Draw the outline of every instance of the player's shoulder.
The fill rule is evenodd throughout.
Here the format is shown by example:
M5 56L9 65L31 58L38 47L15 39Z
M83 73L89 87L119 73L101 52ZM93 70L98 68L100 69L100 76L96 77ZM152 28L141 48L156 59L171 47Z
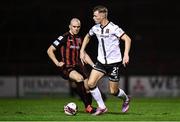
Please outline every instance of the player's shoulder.
M59 36L58 38L59 40L66 39L67 39L70 34L69 32L65 32L65 33Z
M100 28L100 24L96 24L91 28L93 29Z
M117 30L122 29L118 26L120 25L115 24L112 22L109 23L109 28L116 31Z
M109 26L113 27L111 28L115 28L120 27L118 25L112 22L109 22Z
M65 32L62 36L65 37L69 36L71 34L69 32Z
M63 40L69 36L69 32L65 32L64 34L60 34L57 39L60 41Z

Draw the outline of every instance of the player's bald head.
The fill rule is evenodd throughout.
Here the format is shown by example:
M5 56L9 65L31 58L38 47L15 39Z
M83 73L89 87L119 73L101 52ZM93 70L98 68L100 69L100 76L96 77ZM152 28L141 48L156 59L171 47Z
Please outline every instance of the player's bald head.
M76 18L72 18L70 22L69 29L70 29L70 33L73 35L78 34L80 30L81 26L80 20Z
M70 25L74 25L72 24L77 23L80 25L81 25L81 23L79 19L77 18L72 18L70 22Z

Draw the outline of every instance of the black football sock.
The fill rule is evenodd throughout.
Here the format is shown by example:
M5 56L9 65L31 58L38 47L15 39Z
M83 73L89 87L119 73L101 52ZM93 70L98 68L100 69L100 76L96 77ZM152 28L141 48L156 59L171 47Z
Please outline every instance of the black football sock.
M87 93L87 100L90 106L92 103L92 97L91 93Z
M89 97L90 96L89 93L86 93L86 89L85 88L83 80L82 82L76 82L77 88L76 89L79 96L80 97L84 104L85 108L92 103L92 95L90 100Z

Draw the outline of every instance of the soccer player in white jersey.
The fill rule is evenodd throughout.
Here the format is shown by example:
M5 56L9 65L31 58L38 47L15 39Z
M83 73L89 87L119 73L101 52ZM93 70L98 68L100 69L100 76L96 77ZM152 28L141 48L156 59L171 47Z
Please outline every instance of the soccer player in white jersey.
M107 108L105 105L98 87L97 86L97 82L105 75L109 76L109 81L110 93L115 96L122 99L123 101L122 107L122 111L123 113L128 112L130 99L126 94L120 87L119 89L119 84L118 84L120 77L119 73L121 64L125 66L124 67L128 64L129 60L129 53L131 44L131 40L129 36L118 26L113 23L113 22L109 21L107 17L108 13L108 9L104 6L99 5L99 6L94 7L93 12L93 18L96 24L90 29L89 33L85 36L80 52L80 57L82 62L85 62L85 49L87 45L90 40L91 36L96 35L97 38L99 43L98 44L98 53L97 60L96 64L91 72L88 82L88 86L92 95L96 101L98 106L96 112L92 114L95 115L99 115L104 113L107 112ZM121 40L125 42L125 46L124 53L125 54L121 55L120 47L119 45Z

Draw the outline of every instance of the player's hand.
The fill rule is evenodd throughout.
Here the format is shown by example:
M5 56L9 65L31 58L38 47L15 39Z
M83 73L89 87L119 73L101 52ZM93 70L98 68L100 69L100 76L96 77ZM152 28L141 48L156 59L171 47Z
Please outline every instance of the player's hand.
M124 55L122 64L123 64L124 67L126 67L126 66L129 62L129 55Z
M65 63L63 62L59 62L55 65L58 67L62 67Z
M86 52L84 51L80 51L80 58L83 65L85 64L83 63L87 63L85 59L86 59L85 55L86 57Z

